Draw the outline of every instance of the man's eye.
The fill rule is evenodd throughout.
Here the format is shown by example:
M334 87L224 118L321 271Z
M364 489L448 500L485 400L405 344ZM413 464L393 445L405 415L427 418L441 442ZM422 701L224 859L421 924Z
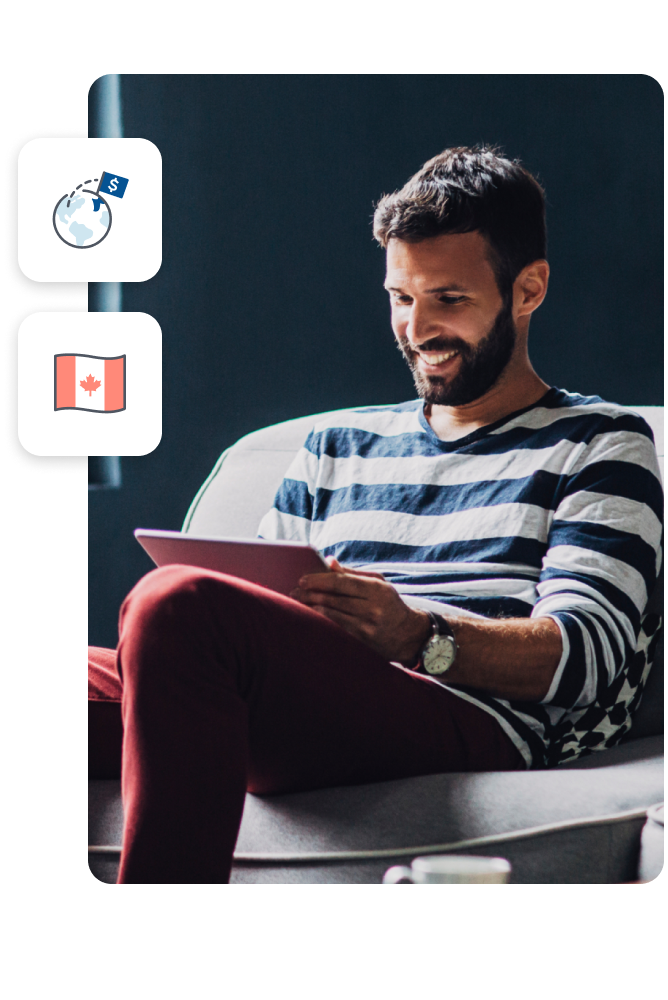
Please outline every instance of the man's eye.
M460 303L466 299L465 295L447 295L445 296L440 296L438 300L448 305ZM412 296L396 294L391 294L391 300L398 305L411 305L413 302Z

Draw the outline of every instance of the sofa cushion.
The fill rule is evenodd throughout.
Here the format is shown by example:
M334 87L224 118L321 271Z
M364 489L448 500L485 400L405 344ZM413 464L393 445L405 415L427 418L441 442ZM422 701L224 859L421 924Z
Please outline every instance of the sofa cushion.
M275 494L289 465L315 424L319 420L339 411L328 411L277 424L254 432L243 437L221 455L209 476L194 499L184 521L182 531L204 536L256 537L260 521L273 504Z
M498 854L511 860L514 882L531 883L625 882L635 880L641 829L645 821L644 809L663 800L661 740L660 736L633 742L549 771L438 774L365 785L263 797L247 795L232 882L283 882L380 883L384 869L406 856L420 855L425 847L493 837L493 842L464 845L466 853ZM91 783L91 844L120 844L122 825L119 782L95 781ZM114 882L117 858L91 855L91 867L97 877ZM386 857L297 860L293 855L380 851L388 852ZM529 828L584 819L597 821L545 830L534 836L508 836ZM278 856L263 862L256 855Z
M635 761L623 762L623 753L610 765L546 771L435 775L378 784L267 798L248 796L232 876L232 882L380 882L384 870L392 864L425 852L422 848L447 845L459 853L499 855L512 862L512 883L603 883L633 881L637 876L639 841L646 815L629 813L662 800L662 761L653 752L660 748L650 740ZM385 858L343 858L331 861L252 863L252 853L286 853L363 851L369 848L388 850ZM601 822L560 826L583 817ZM393 854L397 848L408 849L408 853ZM489 837L487 844L474 841ZM534 830L552 824L552 829Z
M638 867L638 879L642 881L651 881L661 873L663 867L664 847L664 805L653 806L648 812L648 818L642 830L639 862Z

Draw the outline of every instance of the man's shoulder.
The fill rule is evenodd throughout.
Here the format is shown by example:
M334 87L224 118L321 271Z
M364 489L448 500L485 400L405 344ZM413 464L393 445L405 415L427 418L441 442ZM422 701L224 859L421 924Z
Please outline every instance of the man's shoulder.
M630 412L629 408L617 403L606 400L597 395L588 395L555 388L549 392L545 398L544 404L547 409L560 409L581 412L591 415L598 413L605 415L616 416Z
M511 427L550 431L551 437L557 437L561 434L573 440L591 439L592 435L629 433L642 435L653 441L653 433L645 419L630 408L595 395L586 395L553 388L534 406L515 417L511 417L503 430Z

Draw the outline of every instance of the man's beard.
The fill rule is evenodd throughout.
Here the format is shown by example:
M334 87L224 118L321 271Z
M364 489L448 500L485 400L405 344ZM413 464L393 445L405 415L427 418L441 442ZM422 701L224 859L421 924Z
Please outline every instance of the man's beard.
M397 338L397 345L404 356L412 373L418 394L426 403L447 406L462 406L481 398L497 381L509 362L515 345L517 332L512 317L512 298L500 310L490 331L475 348L459 338L429 340L422 345L422 349L443 352L457 349L460 359L459 371L451 380L438 376L425 376L418 370L417 363L418 353L410 347L406 337Z

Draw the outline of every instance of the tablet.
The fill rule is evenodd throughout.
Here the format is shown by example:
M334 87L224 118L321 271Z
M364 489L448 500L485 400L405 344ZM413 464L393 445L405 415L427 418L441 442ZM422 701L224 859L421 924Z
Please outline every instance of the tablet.
M260 539L210 538L170 531L138 528L133 532L136 538L158 567L174 564L195 566L235 576L288 596L297 586L302 575L331 571L326 562L316 549L306 544L292 541L271 541Z

